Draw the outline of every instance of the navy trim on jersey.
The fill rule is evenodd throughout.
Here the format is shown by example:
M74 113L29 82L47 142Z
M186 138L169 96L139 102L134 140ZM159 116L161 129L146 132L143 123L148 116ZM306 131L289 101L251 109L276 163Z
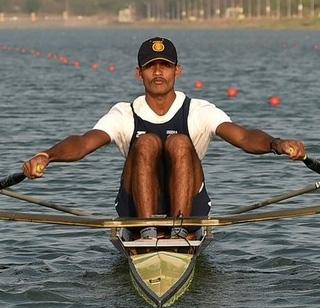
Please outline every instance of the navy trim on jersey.
M178 111L173 117L173 118L168 121L164 123L157 124L144 120L136 114L133 107L133 103L131 103L131 106L134 118L134 131L130 143L129 152L132 145L136 138L137 138L142 134L149 133L153 133L159 136L164 142L168 136L172 134L184 134L190 137L188 127L188 116L190 107L190 103L191 99L186 96L182 106Z

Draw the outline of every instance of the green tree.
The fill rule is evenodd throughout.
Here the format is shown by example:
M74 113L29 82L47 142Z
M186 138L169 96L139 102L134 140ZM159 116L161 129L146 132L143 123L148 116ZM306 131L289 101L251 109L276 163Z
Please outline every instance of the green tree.
M127 0L122 0L118 1L110 0L97 0L97 5L98 3L99 8L105 11L110 11L115 13L122 9L126 8L130 4L135 4L136 2L137 1Z
M82 0L69 0L69 9L73 14L82 15L93 15L97 13L98 11L98 5L97 0L84 1Z
M3 12L8 9L9 4L9 0L0 0L0 12Z
M26 0L25 5L25 10L27 13L31 13L33 12L35 13L39 11L41 7L41 2L38 0Z

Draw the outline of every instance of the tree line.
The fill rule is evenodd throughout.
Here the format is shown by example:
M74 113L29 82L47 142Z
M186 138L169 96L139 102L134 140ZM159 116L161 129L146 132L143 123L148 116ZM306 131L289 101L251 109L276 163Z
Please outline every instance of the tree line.
M73 14L86 15L90 15L102 13L107 12L116 12L124 8L128 7L131 3L136 1L124 0L58 0L0 0L0 11L10 13L28 13L33 12L37 13L60 14L65 11L68 11Z
M0 0L0 12L7 13L29 13L60 14L66 11L72 15L116 14L121 10L129 7L134 10L137 16L142 18L157 19L164 19L204 18L225 17L232 17L241 14L246 17L275 16L279 16L289 17L302 15L314 16L318 16L320 8L320 0Z

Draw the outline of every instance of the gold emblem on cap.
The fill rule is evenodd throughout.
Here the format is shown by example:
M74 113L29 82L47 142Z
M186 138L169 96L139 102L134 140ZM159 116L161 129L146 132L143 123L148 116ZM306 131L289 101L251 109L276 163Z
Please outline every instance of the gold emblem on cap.
M164 44L162 43L164 42L157 40L159 41L153 41L152 50L156 52L162 52L165 48Z

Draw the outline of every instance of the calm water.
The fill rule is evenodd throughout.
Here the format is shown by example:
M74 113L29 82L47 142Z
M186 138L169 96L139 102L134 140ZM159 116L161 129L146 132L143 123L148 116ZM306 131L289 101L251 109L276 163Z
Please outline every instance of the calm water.
M184 76L178 81L177 88L192 96L208 99L229 113L233 120L250 127L258 127L276 136L303 139L310 155L316 158L319 152L320 42L319 34L315 32L193 31L170 31L164 32L125 30L16 31L0 30L0 45L37 50L44 54L39 56L12 50L0 50L0 134L0 177L20 170L21 162L68 135L84 132L92 127L98 118L118 100L131 100L142 92L142 86L134 77L137 48L144 39L154 35L165 35L175 40L184 68ZM215 241L200 258L192 288L175 307L319 307L320 303L320 216L307 218L241 225L217 229ZM108 231L10 222L0 222L0 307L145 307L145 303L132 289L126 264L108 240ZM272 196L316 182L320 177L300 163L271 155L254 156L243 153L224 142L216 141L204 161L208 189L215 205L212 214L226 214L237 207L266 199ZM69 164L57 164L50 167L44 179L24 182L15 187L16 191L83 209L98 215L115 217L113 205L123 161L116 148L112 146L98 151L80 162ZM0 195L0 209L25 212L52 213L48 209ZM268 208L289 208L320 204L320 195L314 192ZM80 61L81 68L59 64L47 58L47 53L64 54L74 61ZM239 87L240 95L231 101L226 95L226 89L231 86ZM279 107L271 107L267 102L270 95L279 95L283 101ZM202 90L194 89L194 80L201 80L206 87ZM93 71L89 66L94 63L102 65L98 71ZM105 69L112 64L116 66L115 74Z

